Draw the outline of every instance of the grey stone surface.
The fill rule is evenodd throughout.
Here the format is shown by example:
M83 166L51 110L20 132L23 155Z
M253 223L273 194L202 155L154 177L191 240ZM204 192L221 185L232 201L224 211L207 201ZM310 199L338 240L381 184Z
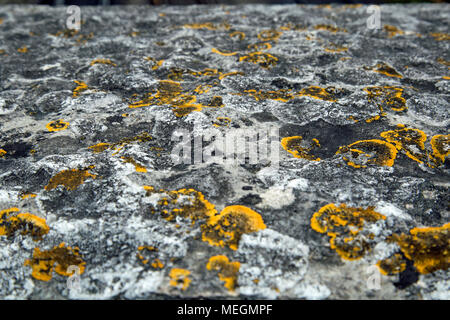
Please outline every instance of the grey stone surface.
M366 22L370 15L365 6L222 6L81 8L82 27L77 34L66 30L67 9L31 6L0 6L0 151L0 210L11 208L43 218L50 229L40 240L19 232L0 238L0 297L8 299L134 299L179 297L295 299L449 299L448 238L444 238L444 246L433 249L444 261L444 267L424 275L418 272L409 259L404 272L387 277L372 268L378 261L400 251L399 245L388 240L394 234L408 234L412 228L440 227L449 222L449 160L437 161L430 142L433 136L449 134L449 4L381 6L381 29L369 30ZM175 165L171 158L173 131L186 128L195 137L217 130L224 134L245 129L255 132L277 127L281 138L301 135L306 143L318 138L320 146L309 152L321 161L294 157L277 142L280 155L279 167L275 169L263 161L252 165L207 163ZM243 234L236 250L202 241L204 218L192 223L189 218L164 219L163 194L147 194L143 185L165 190L196 189L219 211L229 205L245 205L260 214L267 229ZM358 260L348 262L330 247L329 237L311 228L312 215L330 202L357 208L374 207L385 219L365 224L361 235L371 250ZM427 135L423 151L413 146L409 150L424 156L421 163L407 156L407 150L400 148L392 166L369 163L361 169L348 165L338 147L369 139L383 140L379 133L399 129L398 123ZM53 271L47 282L36 278L25 261L32 258L34 247L47 251L61 243L78 248L86 269L76 280ZM235 291L228 290L215 271L205 268L210 258L220 254L240 263ZM176 97L154 98L169 78L179 83L185 96L200 109L178 117ZM72 189L62 186L48 187L60 171L74 169L93 175ZM364 87L398 87L405 104L395 110L385 94L370 100ZM189 270L190 283L185 290L171 285L170 273L173 268ZM312 85L328 90L324 98L304 94ZM69 124L65 130L49 131L46 125L59 119ZM158 258L165 266L161 269L143 263L138 254L150 259ZM275 100L275 93L255 97L248 90L277 92L285 101ZM96 154L88 147L105 142L112 147ZM252 57L275 59L272 65L251 62ZM394 69L389 75L374 71L383 63ZM217 117L229 117L231 124L216 127ZM147 106L129 108L152 94ZM68 281L79 280L79 290L68 287ZM156 246L159 251L137 250L140 246ZM374 289L367 284L375 277L381 284ZM140 136L146 131L153 139L125 139ZM265 30L275 30L273 39L265 39ZM262 43L258 55L251 46ZM147 169L140 173L132 161ZM77 91L76 81L88 87ZM4 216L0 226L11 227ZM209 92L194 91L202 84ZM213 104L221 96L223 107ZM442 148L448 154L448 137ZM213 48L231 55L217 54ZM231 71L240 73L222 77ZM373 149L366 153L374 158Z

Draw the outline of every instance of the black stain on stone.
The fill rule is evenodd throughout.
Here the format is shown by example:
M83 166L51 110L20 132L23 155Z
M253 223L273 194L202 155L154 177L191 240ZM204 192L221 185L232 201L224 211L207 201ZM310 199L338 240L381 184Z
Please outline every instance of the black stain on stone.
M14 142L16 143L7 144L1 147L7 152L7 156L10 158L20 158L27 157L32 149L32 145L28 143L24 142Z
M413 262L409 260L406 260L406 266L405 270L401 273L399 275L399 281L395 283L394 284L395 287L401 290L402 290L413 284L417 282L419 278L419 274L418 272L413 265Z
M239 199L239 203L244 205L248 205L252 206L257 204L261 202L262 201L261 197L257 194L253 194L251 193L244 196Z

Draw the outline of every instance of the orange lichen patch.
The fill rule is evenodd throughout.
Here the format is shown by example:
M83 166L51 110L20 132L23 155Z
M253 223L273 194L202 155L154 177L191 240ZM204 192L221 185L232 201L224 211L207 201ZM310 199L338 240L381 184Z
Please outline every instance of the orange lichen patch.
M51 34L56 37L61 36L65 38L70 38L78 34L79 30L73 29L64 29L66 30L59 31L55 34Z
M430 33L431 36L437 41L449 41L450 39L450 35L445 33Z
M395 233L389 240L396 242L407 259L411 260L418 271L423 274L430 273L441 269L446 271L450 266L450 222L440 227L416 228L410 230L410 235L404 234L399 235Z
M238 75L244 75L244 73L243 72L235 71L234 72L222 73L220 73L219 78L219 80L221 80L229 76Z
M438 58L437 61L437 62L446 66L449 66L450 68L450 61L446 61L446 60L442 58Z
M388 37L391 38L397 35L403 35L404 33L403 31L394 26L390 25L384 25L383 27L384 31L388 33Z
M208 221L201 226L202 232L202 240L209 243L211 245L224 247L228 245L230 249L237 250L239 242L243 234L252 233L266 228L266 227L260 214L247 207L238 205L233 205L223 209L219 215L210 217Z
M85 270L85 263L80 255L79 247L70 248L68 245L67 248L63 242L59 246L55 246L53 249L41 251L39 248L34 248L33 257L25 261L25 265L31 266L32 270L32 275L36 280L47 281L51 280L53 271L60 275L68 277L72 275L69 271L69 267L74 266L79 267L79 274L82 274Z
M211 101L207 106L199 103L195 103L197 100L195 93L204 93L204 87L198 87L190 92L183 93L183 89L180 83L170 80L161 80L156 93L150 93L143 99L129 105L130 108L144 107L154 105L158 106L163 105L169 105L172 109L173 113L178 117L183 117L195 111L200 111L205 107L223 107L222 98L220 97L213 97ZM195 72L191 72L192 75L197 76L215 76L220 74L216 69L204 69L206 70Z
M136 162L132 157L128 157L122 156L121 159L123 159L125 163L130 163L134 165L135 167L136 172L140 172L144 173L147 172L147 169L143 166Z
M25 193L20 196L21 198L22 199L35 198L37 195L33 193Z
M223 100L221 96L213 96L207 106L207 107L214 108L220 108L224 107Z
M18 232L23 235L26 235L30 234L34 240L41 240L43 236L49 232L49 228L46 223L45 219L39 217L28 213L18 213L19 209L15 207L0 211L0 235L10 237L14 235Z
M334 53L346 52L348 49L347 47L337 45L333 43L331 43L326 47L323 49L327 52Z
M212 85L200 84L202 85L197 86L194 90L195 93L201 94L208 93L212 87Z
M376 103L380 111L380 116L385 116L384 107L388 107L394 111L399 112L403 111L407 109L406 104L406 99L402 96L403 92L403 88L391 86L384 86L382 87L376 86L372 87L367 87L363 89L368 95L368 101Z
M4 20L5 19L0 18L0 24L2 24Z
M0 150L0 158L5 156L7 153L5 150L1 149Z
M74 82L78 85L73 91L73 96L74 98L79 96L81 92L87 90L88 88L87 84L81 81L74 80Z
M442 79L446 80L450 80L450 76L442 76Z
M111 144L109 143L98 143L98 144L91 146L87 147L93 152L96 153L100 153L111 147Z
M330 237L329 241L331 249L335 250L341 257L347 260L357 260L364 256L365 253L370 250L372 246L367 239L373 238L373 234L366 232L364 227L377 222L377 221L386 219L385 216L373 210L373 206L366 209L360 208L348 207L343 203L338 207L332 203L324 206L314 213L311 219L311 228L320 233L326 233Z
M445 158L450 154L450 134L448 135L436 135L431 138L430 143L432 147L433 152L430 156L431 160L434 162L435 166L439 166L443 164L445 162Z
M69 125L69 122L65 122L61 119L55 121L53 121L47 124L46 126L47 130L51 132L60 131L67 129Z
M229 34L229 35L231 38L238 37L239 40L244 40L246 35L245 34L244 32L236 31Z
M343 160L350 166L357 168L363 168L367 167L367 164L375 164L381 166L393 166L397 154L397 150L395 146L382 140L374 139L370 140L363 140L355 142L347 146L341 146L335 154L343 154Z
M153 63L152 70L156 70L161 66L164 61L165 60L157 60L151 57L145 57L144 59L148 61L154 62Z
M272 48L272 45L268 42L263 42L261 43L257 43L248 45L248 49L252 51L257 51L268 50Z
M320 147L319 141L317 139L313 139L309 146L305 146L305 144L302 136L293 136L291 137L286 137L281 140L281 144L283 148L297 158L301 158L313 161L320 161L320 158L310 154L311 151L317 147Z
M264 91L260 90L258 91L254 89L249 89L251 90L244 90L244 94L254 97L256 101L269 99L284 102L286 102L295 98L294 94L292 93L290 89L282 89L275 91Z
M382 274L387 275L392 275L397 274L403 272L406 268L406 261L402 255L398 253L397 253L392 256L388 258L378 261L377 264L376 264Z
M21 53L25 53L28 52L28 48L25 46L23 47L22 47L18 49L16 50Z
M194 29L199 29L218 30L230 30L231 26L226 22L218 23L219 24L214 24L210 22L205 22L207 23L201 23L185 24L184 27Z
M203 106L199 104L189 104L185 105L181 105L174 108L172 110L176 117L182 117L186 116L191 113L195 111L201 111Z
M336 102L337 100L335 97L336 90L332 87L327 88L323 88L316 86L310 86L310 87L302 89L299 93L298 91L298 96L308 96L313 98L322 100L327 101Z
M93 60L90 64L92 66L94 66L96 64L106 64L114 66L114 67L117 66L116 64L109 59L97 59Z
M228 127L230 125L231 121L232 120L228 117L217 117L215 121L213 122L213 126L218 127Z
M402 78L403 76L399 73L392 67L385 63L379 63L374 67L369 67L365 69L370 70L371 70L375 72L383 74L387 76L392 77Z
M409 158L420 163L424 163L427 158L427 154L424 143L427 138L426 134L422 131L417 129L403 128L394 130L382 132L380 135L386 140L394 145L399 151L403 150Z
M270 54L258 51L256 52L252 52L247 55L239 57L239 61L241 62L243 61L252 63L260 65L263 68L268 69L276 65L278 58Z
M210 50L214 53L215 53L225 56L232 56L238 54L238 52L224 52L215 48L213 48Z
M151 246L142 246L138 247L138 249L137 258L145 265L149 264L150 260L152 259L150 266L154 269L162 269L164 266L160 259L154 257L146 258L143 256L144 252L151 253L149 254L154 254L158 252L158 248Z
M188 288L191 281L190 277L189 279L190 272L189 270L177 268L174 268L170 270L169 276L171 279L169 284L174 287L177 287L184 291Z
M157 209L164 218L169 221L173 221L178 216L191 219L193 224L198 220L206 220L215 215L217 212L214 205L204 198L204 195L200 192L194 189L183 189L168 191L161 189L157 191L151 186L144 186L144 188L147 192L147 196L157 193L161 195L161 197L157 204L157 208L152 208L152 213L155 213Z
M79 185L83 184L85 180L90 177L94 179L98 176L92 174L87 171L94 167L92 166L88 167L90 168L84 169L76 169L64 170L58 173L50 179L48 185L45 186L45 190L52 190L61 185L65 187L68 190L75 190Z
M237 279L240 266L240 262L230 262L226 256L222 255L218 255L210 258L206 266L207 270L213 270L218 271L218 275L220 280L225 282L224 285L229 291L234 291L237 283Z
M334 26L328 25L320 24L313 27L315 28L313 29L326 31L334 33L341 32L347 32L347 30L343 28L339 28Z
M282 34L283 33L275 30L263 30L258 34L258 38L262 41L277 41L278 39Z

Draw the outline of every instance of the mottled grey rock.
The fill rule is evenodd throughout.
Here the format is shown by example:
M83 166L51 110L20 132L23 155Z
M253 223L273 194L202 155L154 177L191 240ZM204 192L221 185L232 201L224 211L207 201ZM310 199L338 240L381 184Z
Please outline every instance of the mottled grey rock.
M0 297L10 299L138 299L180 297L286 299L449 299L449 189L449 34L449 4L381 5L380 29L367 29L367 6L320 6L286 5L81 8L81 31L66 30L66 7L0 6L0 210L14 209L1 215L0 219ZM193 139L216 132L241 136L246 132L264 132L271 128L280 131L276 146L279 153L278 167L267 157L256 163L174 163L170 153L177 145L171 135L186 129ZM328 204L346 204L354 220L342 216L343 209L326 219L326 232L314 225L314 214ZM256 212L236 220L237 228L216 220L224 207L245 206ZM225 236L223 247L206 240L208 226L220 226L237 237L234 249ZM400 273L382 275L375 264L397 256ZM433 248L434 240L408 238L412 229L428 227L422 233L436 235L441 242ZM222 269L206 268L211 257L224 255ZM301 146L282 145L282 138L302 136ZM64 274L70 265L80 268L81 275ZM345 246L346 241L365 252L361 256ZM408 256L407 242L412 241L418 250ZM62 243L72 248L50 250ZM200 216L195 222L182 214ZM441 264L432 264L430 257L437 257ZM346 255L359 255L355 260L344 259ZM218 147L219 140L205 144ZM35 215L28 219L19 212Z

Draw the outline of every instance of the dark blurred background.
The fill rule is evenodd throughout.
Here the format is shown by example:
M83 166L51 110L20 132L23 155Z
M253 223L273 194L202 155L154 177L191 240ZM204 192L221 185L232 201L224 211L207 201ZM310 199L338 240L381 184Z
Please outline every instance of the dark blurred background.
M442 2L449 2L444 0L430 0L426 1L416 0L380 0L358 1L346 0L348 1L340 0L0 0L0 4L34 4L57 5L177 5L200 4L235 4L258 3L283 4L301 3L306 4L319 4L338 3L345 4L368 3L372 4L391 3L431 2L437 3Z

